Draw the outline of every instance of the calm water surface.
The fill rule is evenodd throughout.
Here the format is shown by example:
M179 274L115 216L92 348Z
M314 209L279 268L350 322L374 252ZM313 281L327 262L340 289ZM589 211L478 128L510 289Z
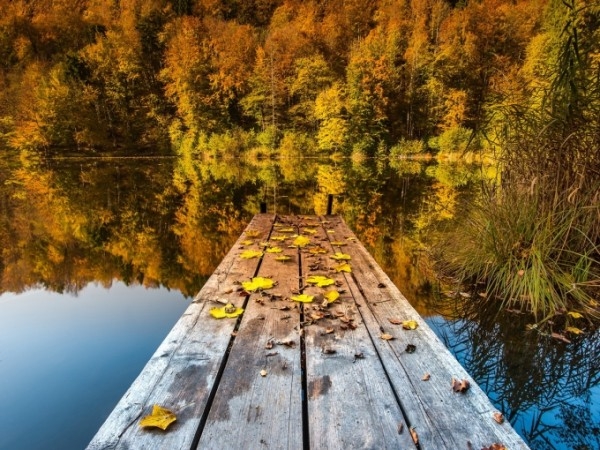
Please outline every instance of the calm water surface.
M370 160L362 163L306 160L259 161L194 161L173 159L89 160L57 160L25 166L19 161L0 161L0 403L5 411L0 422L0 449L46 449L51 441L53 449L83 449L120 398L264 200L271 212L312 214L325 212L328 192L335 194L334 211L340 213L407 297L534 449L600 449L600 346L598 333L579 337L569 345L526 330L528 317L506 313L500 316L472 300L459 300L443 295L447 288L434 279L423 245L442 238L452 228L453 220L474 197L481 180L494 175L490 170L462 165Z

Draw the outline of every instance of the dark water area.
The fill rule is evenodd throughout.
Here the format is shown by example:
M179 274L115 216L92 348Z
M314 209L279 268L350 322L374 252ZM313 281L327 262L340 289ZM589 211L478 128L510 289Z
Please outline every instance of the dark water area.
M341 214L386 272L533 449L600 449L600 344L598 333L579 335L568 344L527 328L532 318L512 312L500 312L476 299L447 295L455 287L442 284L435 276L427 247L448 236L465 206L476 200L481 182L495 176L492 168L456 163L406 160L320 161L315 159L249 160L228 159L200 161L181 158L68 159L28 163L17 160L0 160L0 404L11 412L0 420L0 449L46 449L51 441L56 449L83 449L254 214L266 203L268 212L284 214L324 214L329 193L334 195L333 212Z

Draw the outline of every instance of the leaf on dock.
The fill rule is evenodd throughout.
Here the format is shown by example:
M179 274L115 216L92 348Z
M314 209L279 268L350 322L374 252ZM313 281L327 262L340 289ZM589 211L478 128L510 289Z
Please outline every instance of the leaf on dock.
M339 297L340 295L338 291L334 290L330 291L327 291L323 296L327 301L328 303L332 303L336 301Z
M263 252L262 251L254 250L247 250L241 253L240 257L243 259L247 259L258 258L263 256Z
M452 388L454 392L457 392L464 393L470 388L470 384L468 380L464 379L460 380L453 377L451 381Z
M494 420L498 423L500 424L504 423L505 420L503 414L500 412L495 412L493 415Z
M329 256L332 258L339 261L340 260L344 260L346 261L351 259L351 257L350 255L339 252L334 253L336 254Z
M299 294L299 295L292 296L291 299L298 302L307 303L312 302L315 296L303 294Z
M418 435L414 427L409 428L410 434L415 445L416 445L420 442L419 441Z
M249 292L253 292L258 290L262 290L271 289L274 285L273 279L260 277L256 277L249 281L242 282L242 285L245 291Z
M322 247L318 246L310 249L309 252L312 254L326 254L327 252L327 250Z
M393 336L387 333L383 333L380 337L381 339L386 340L393 340L394 338Z
M277 261L283 262L291 260L291 257L286 255L282 255L278 256L274 259Z
M497 443L493 443L488 447L484 447L480 450L507 450L506 446L502 445L504 444Z
M269 253L281 253L282 251L283 250L279 247L271 247L266 250L268 254Z
M169 410L160 406L155 404L151 414L142 418L139 423L140 427L148 427L159 428L165 431L169 426L169 425L177 420L175 414Z
M244 308L238 308L231 304L228 304L220 308L214 307L216 308L211 308L209 312L213 317L217 319L228 318L234 318L240 316L244 312Z
M319 287L324 287L329 286L335 283L335 280L332 279L324 276L320 276L314 275L316 276L311 276L307 278L306 282L310 284L313 284Z
M414 330L418 328L418 322L417 322L414 320L410 320L406 321L403 321L402 324L403 329L410 330Z
M311 242L310 239L304 236L297 236L293 242L293 244L294 246L302 248L309 244Z
M342 264L335 266L334 268L336 272L342 272L351 273L352 271L350 264L346 263L342 263Z

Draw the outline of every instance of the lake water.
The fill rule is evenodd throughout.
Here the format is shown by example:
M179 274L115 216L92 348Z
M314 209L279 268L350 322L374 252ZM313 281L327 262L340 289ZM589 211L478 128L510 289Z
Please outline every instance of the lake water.
M582 335L568 344L525 329L531 319L515 313L500 313L473 300L445 296L448 289L435 279L425 246L446 236L464 205L473 200L481 180L494 175L492 169L455 164L398 160L337 161L297 160L212 160L200 162L183 159L157 158L149 159L57 159L30 165L17 161L0 161L0 402L4 411L0 425L0 449L45 449L49 446L66 450L83 449L238 236L263 201L273 213L324 214L329 194L335 194L334 212L341 214L387 273L525 439L535 449L600 449L600 335Z

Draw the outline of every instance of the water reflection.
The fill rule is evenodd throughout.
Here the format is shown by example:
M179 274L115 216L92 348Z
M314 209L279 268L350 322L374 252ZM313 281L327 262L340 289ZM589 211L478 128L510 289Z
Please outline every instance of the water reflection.
M289 214L324 214L329 194L335 194L334 211L342 215L382 267L444 340L451 350L534 448L599 448L599 370L600 345L597 334L581 337L569 345L524 330L528 318L517 315L500 316L472 300L440 301L439 286L430 267L426 246L442 238L453 225L453 220L477 195L479 183L496 175L491 168L409 160L323 161L307 159L260 160L220 159L195 160L185 157L153 160L54 160L47 163L29 164L1 162L0 179L0 292L22 292L40 285L51 291L78 293L91 282L110 286L113 282L178 290L189 298L197 292L263 201L267 203L269 212Z
M432 304L442 307L445 312L454 311L452 318L440 320L442 316L430 319L430 323L466 369L476 379L498 407L526 439L533 449L600 449L600 409L598 403L600 392L600 348L599 331L578 339L570 344L555 341L552 337L533 331L526 331L529 318L525 315L511 313L499 314L498 310L477 300L463 301L448 299L432 300Z

